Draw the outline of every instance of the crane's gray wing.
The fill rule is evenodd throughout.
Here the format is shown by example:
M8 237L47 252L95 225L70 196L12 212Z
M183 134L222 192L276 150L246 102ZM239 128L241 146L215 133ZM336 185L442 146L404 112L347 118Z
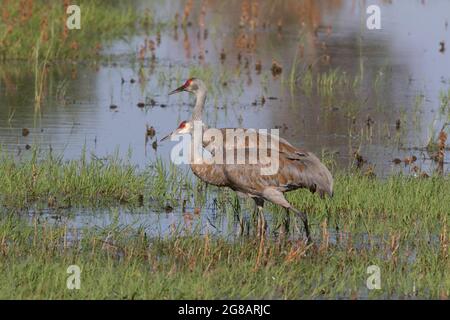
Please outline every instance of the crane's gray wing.
M278 151L278 168L275 174L265 175L261 170L271 165L255 164L250 164L247 160L245 164L227 164L224 168L224 173L229 183L233 189L258 196L263 196L264 189L269 188L274 188L279 191L285 192L301 188L306 188L313 192L318 192L322 197L326 194L333 195L333 179L329 171L314 154L300 150L295 152L292 150L286 150L286 152ZM270 150L271 155L277 150ZM246 153L250 154L249 149L246 149Z
M219 129L211 128L220 132L222 139L220 139L221 145L227 149L240 148L253 148L262 144L262 138L269 145L274 149L286 151L286 149L294 149L296 148L286 140L278 136L268 133L263 133L256 131L252 129L232 128L223 128ZM215 148L214 146L218 141L214 139L207 139L203 141L203 147L207 150L213 153ZM228 132L230 132L234 135L230 136ZM270 143L273 141L277 141L277 143Z

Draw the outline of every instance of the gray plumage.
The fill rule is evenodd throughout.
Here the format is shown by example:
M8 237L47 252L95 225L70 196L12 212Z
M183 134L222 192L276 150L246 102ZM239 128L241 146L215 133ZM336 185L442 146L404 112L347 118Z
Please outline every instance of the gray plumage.
M240 145L231 144L225 139L223 154L232 150L236 152L241 148L245 153L245 164L191 164L191 169L196 176L207 183L221 187L228 187L239 193L251 197L255 202L264 225L263 210L264 201L269 201L283 207L287 211L291 210L301 217L307 234L308 241L310 241L310 236L306 214L293 207L284 197L284 193L301 188L305 188L323 197L326 195L333 196L333 179L331 174L324 164L312 153L300 148L296 148L286 140L279 138L278 148L269 147L268 154L278 153L279 165L277 172L271 175L261 175L262 164L249 164L248 157L255 145L249 144L249 139L242 139ZM171 93L186 91L194 93L197 97L192 120L188 122L184 121L172 134L191 134L194 126L192 122L201 120L206 96L206 86L200 79L190 79L182 86ZM211 150L210 141L203 141L203 148ZM262 138L262 134L257 133L257 143ZM219 129L223 134L226 138L225 128ZM244 128L243 134L247 133ZM258 148L259 142L255 147Z

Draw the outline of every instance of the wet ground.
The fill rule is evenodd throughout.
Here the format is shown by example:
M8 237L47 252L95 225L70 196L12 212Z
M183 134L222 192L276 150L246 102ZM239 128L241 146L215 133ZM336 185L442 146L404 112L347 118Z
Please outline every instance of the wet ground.
M119 39L104 47L102 60L72 63L55 61L51 63L45 99L39 108L34 103L35 86L32 66L22 61L9 61L0 65L0 141L2 148L20 157L27 156L30 145L61 154L67 159L79 158L83 148L99 158L117 152L142 168L160 156L168 162L172 144L155 142L183 120L190 118L194 98L185 93L169 97L167 93L181 84L191 75L204 79L210 85L205 122L218 127L280 128L281 135L296 145L305 147L319 155L332 155L340 168L346 168L355 162L355 152L362 156L366 166L372 166L379 176L402 170L409 172L411 166L397 165L392 160L415 156L421 170L431 173L436 167L425 147L446 121L450 121L450 106L442 102L450 91L450 51L444 47L450 45L450 3L446 1L291 1L260 2L234 1L159 1L139 4L139 10L150 9L156 22L165 23L148 32L143 29L131 38ZM365 9L370 3L381 6L382 30L368 30L365 24L367 16ZM315 78L325 75L333 75L344 84L332 86L329 92L325 83L322 87L315 81L308 87L308 76ZM153 138L146 135L147 127L154 127L156 134ZM282 68L281 73L273 68L273 64ZM82 211L75 220L83 220Z

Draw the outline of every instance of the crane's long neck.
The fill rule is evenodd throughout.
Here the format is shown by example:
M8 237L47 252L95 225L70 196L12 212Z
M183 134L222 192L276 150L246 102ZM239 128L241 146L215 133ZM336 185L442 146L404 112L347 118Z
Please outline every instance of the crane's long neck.
M197 92L196 97L196 101L192 117L192 120L197 121L201 121L202 119L203 113L203 109L205 104L206 98L206 88L202 88Z
M192 164L203 164L203 146L201 142L195 141L194 140L192 133L190 134L191 138L190 144L186 151L188 152L187 157L191 163Z

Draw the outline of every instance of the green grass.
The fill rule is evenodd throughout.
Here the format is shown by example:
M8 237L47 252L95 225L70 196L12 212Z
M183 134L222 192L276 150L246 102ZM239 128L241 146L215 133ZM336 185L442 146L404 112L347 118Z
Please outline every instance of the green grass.
M101 159L94 156L90 157L83 153L79 160L64 161L61 157L50 154L43 155L34 149L29 157L18 160L6 153L0 152L0 175L2 179L0 186L0 203L5 207L18 210L37 205L39 207L65 208L75 206L99 207L117 203L133 205L141 205L144 198L149 201L156 201L160 203L180 198L183 192L189 187L186 181L187 175L178 168L172 165L167 168L161 160L148 166L145 170L141 170L115 155Z
M205 205L203 186L182 170L158 161L142 171L112 156L105 160L82 158L66 162L50 156L39 159L35 156L19 161L3 155L0 164L1 185L0 248L0 298L71 298L129 298L279 298L283 299L316 298L447 298L450 293L449 225L450 199L450 177L416 178L398 175L381 180L356 173L340 171L335 173L335 198L324 200L304 190L290 193L288 197L292 204L309 213L314 245L308 246L297 236L282 242L270 235L262 242L253 236L228 239L202 234L197 230L148 238L143 229L113 224L102 229L85 227L76 230L62 223L52 225L36 217L30 222L17 213L38 203L45 208L50 197L63 206L69 203L87 208L103 205L113 209L124 203L148 206L155 201L161 205L171 202L176 213L180 213L182 198ZM374 264L381 268L381 290L368 291L366 287L367 267ZM82 269L80 290L66 289L67 266L77 264ZM216 193L220 214L229 210L232 192L223 190ZM271 230L275 230L283 211L273 205L266 205L266 216L272 217ZM299 236L302 224L294 220L290 230ZM240 214L249 214L250 203L243 202Z
M253 238L228 242L220 238L176 235L169 238L148 239L142 231L116 233L106 230L99 231L83 230L76 240L67 241L68 231L66 227L51 227L47 225L29 225L18 223L14 217L2 216L0 223L1 254L0 267L0 298L59 299L108 298L112 299L225 298L276 298L286 299L309 298L416 298L447 298L450 292L448 248L444 251L441 246L424 243L411 244L400 242L393 244L389 241L372 246L359 246L350 240L337 245L318 244L310 247L299 241L290 241L283 243L267 240L263 244ZM381 289L372 291L366 289L367 267L375 263L381 269ZM67 267L74 264L81 268L81 290L67 290ZM109 239L113 244L105 244L107 233L112 234Z
M361 84L361 80L358 75L350 75L338 68L326 70L328 71L316 72L311 68L307 67L303 72L298 85L302 92L306 97L311 98L314 93L320 98L322 106L329 107L339 105L344 105L358 102L358 95Z
M65 28L67 17L63 1L35 0L16 1L6 0L2 2L0 25L0 60L17 59L34 60L36 55L50 59L79 59L97 57L104 42L124 35L130 31L134 31L139 22L151 23L151 17L145 16L141 22L133 5L117 1L96 0L92 1L82 0L75 2L81 8L81 29L69 30Z

